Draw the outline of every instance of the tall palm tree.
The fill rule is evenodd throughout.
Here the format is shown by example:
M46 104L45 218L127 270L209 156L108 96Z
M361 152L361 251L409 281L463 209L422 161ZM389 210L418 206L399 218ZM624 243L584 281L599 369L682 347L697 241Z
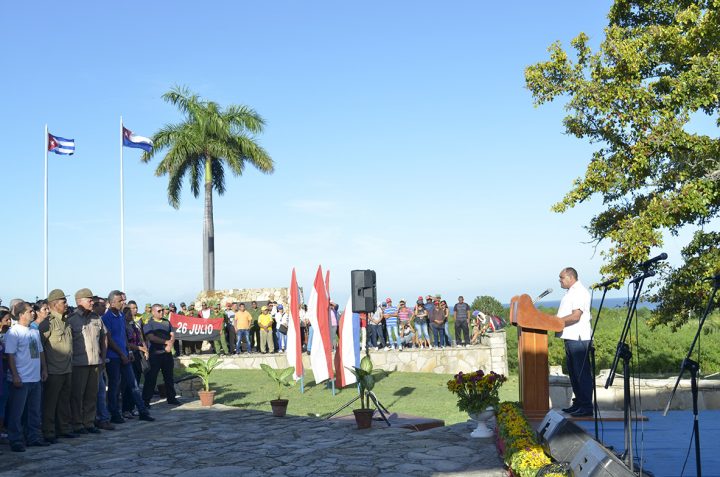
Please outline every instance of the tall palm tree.
M143 154L142 161L148 163L159 151L168 150L154 172L156 176L169 175L167 192L170 205L179 209L183 180L188 173L191 192L197 198L200 192L200 182L204 175L204 189L205 197L203 243L203 286L206 291L214 290L215 272L214 226L213 213L213 188L222 196L225 191L225 165L236 176L241 176L248 162L260 171L268 174L274 172L274 162L264 149L256 142L255 136L262 132L265 122L254 110L246 106L231 105L224 109L214 102L204 100L184 87L175 87L162 96L165 101L178 107L185 117L183 123L164 125L152 138L154 145L152 150Z

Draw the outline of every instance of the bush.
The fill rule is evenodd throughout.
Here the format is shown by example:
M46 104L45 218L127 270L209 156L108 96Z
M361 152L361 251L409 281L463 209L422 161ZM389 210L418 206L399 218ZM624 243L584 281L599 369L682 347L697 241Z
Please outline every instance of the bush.
M477 296L473 301L471 305L471 309L481 311L486 314L500 316L506 319L507 317L507 311L498 300L493 297L489 296Z

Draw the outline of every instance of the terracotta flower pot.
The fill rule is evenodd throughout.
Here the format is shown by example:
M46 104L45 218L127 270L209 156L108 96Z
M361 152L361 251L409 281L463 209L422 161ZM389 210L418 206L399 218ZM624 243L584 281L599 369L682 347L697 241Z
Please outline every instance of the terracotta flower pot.
M198 391L198 395L200 399L201 403L201 406L206 407L213 406L214 402L215 391Z
M273 415L276 417L285 417L287 408L289 400L285 399L277 399L270 401L272 409Z
M374 413L374 409L354 409L353 411L357 425L358 429L367 429L371 428L372 424L372 418Z

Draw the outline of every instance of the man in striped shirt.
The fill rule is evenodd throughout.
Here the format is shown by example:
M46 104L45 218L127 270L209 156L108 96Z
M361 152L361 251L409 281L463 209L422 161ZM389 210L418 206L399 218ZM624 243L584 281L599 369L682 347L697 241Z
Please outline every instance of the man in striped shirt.
M386 351L392 346L393 340L393 331L395 343L394 348L400 350L401 350L401 346L400 335L398 325L398 310L392 303L392 299L388 298L386 300L386 305L383 311L383 317L385 318L388 338L388 346Z

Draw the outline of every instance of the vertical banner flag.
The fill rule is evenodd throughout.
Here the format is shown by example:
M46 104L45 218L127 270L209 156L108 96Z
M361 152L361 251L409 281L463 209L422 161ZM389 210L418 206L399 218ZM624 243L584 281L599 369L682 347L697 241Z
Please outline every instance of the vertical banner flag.
M289 303L289 319L287 335L286 355L289 364L295 368L294 378L297 380L303 377L302 348L299 317L299 292L296 277L295 267L293 268L291 279Z
M123 146L131 148L139 148L144 150L147 152L151 152L153 145L152 140L146 137L140 136L133 134L131 130L128 129L123 126L122 128L123 140Z
M48 133L48 151L53 152L60 155L73 155L75 151L75 143L74 139L67 139L57 136Z
M326 270L325 285L326 291L329 299L330 297L330 270Z
M355 375L347 368L360 367L360 345L359 340L360 328L359 315L352 312L352 296L351 296L338 322L339 336L338 346L334 357L337 387L341 388L357 382Z
M325 380L333 378L332 346L330 336L329 313L329 301L323 279L321 266L319 266L316 275L313 288L308 303L308 308L306 316L310 321L313 331L310 360L315 382L319 383Z

